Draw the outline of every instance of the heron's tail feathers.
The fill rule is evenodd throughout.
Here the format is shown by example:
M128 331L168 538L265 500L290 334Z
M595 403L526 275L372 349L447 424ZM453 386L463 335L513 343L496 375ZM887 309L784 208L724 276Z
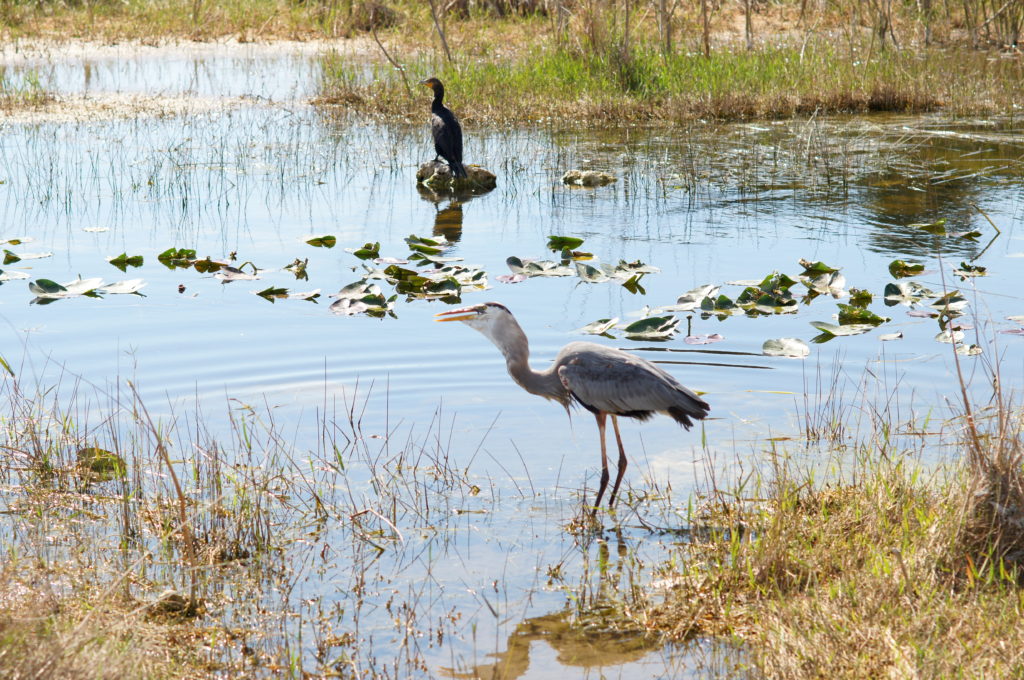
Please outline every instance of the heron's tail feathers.
M690 398L688 394L687 399L681 403L668 408L667 413L687 430L693 425L692 419L702 420L707 416L710 410L710 406L705 402L695 396Z

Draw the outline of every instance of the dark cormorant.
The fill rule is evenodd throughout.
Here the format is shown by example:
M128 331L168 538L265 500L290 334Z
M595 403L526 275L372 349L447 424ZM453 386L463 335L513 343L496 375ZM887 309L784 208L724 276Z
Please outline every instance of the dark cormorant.
M463 144L461 126L453 113L443 105L444 87L440 80L436 78L430 78L420 82L433 90L434 96L431 108L431 125L436 155L435 160L439 157L444 159L451 169L454 177L466 178L467 174L462 162L462 148Z

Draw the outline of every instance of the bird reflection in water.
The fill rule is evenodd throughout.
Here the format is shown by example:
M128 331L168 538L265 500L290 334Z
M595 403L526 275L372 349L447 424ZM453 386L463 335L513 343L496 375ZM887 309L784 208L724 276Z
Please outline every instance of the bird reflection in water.
M435 205L436 209L432 234L436 236L442 236L452 243L461 240L463 224L463 205L472 199L476 194L468 192L454 192L448 191L440 193L422 184L417 184L417 189L422 199ZM446 207L441 207L442 203L446 198L448 202Z
M618 666L639 661L665 643L660 636L644 631L639 627L623 629L629 623L617 614L632 582L628 575L624 579L624 566L633 563L627 544L618 533L617 548L618 560L611 561L608 541L597 541L597 583L595 588L589 577L594 564L588 557L589 549L584 549L583 582L574 607L521 621L508 638L505 651L493 654L494 662L474 666L465 670L446 668L441 669L445 677L460 679L509 680L522 677L529 671L531 677L538 673L544 677L564 677L565 667L596 669ZM538 652L534 642L545 642L556 654L558 666L531 669L530 651ZM540 663L535 657L534 667Z

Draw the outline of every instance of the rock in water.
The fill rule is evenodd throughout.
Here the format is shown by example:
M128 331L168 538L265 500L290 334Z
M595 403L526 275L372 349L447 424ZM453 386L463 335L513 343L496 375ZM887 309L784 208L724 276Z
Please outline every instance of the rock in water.
M602 186L615 182L617 179L614 175L604 172L589 170L569 170L562 176L562 182L567 185L591 187Z
M488 170L477 165L464 165L467 173L467 178L455 178L450 168L446 163L439 161L429 161L422 164L417 171L416 178L418 182L435 189L470 190L490 190L496 187L496 175Z

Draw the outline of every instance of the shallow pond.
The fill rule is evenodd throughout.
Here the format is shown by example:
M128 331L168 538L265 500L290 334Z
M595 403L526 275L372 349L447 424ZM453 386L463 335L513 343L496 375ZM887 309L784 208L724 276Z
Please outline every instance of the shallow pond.
M1023 130L1015 121L951 121L938 117L880 117L646 129L466 128L466 158L498 173L497 190L460 201L416 189L417 164L433 156L425 124L388 125L298 104L312 92L317 65L309 50L176 50L172 57L49 55L41 61L18 60L8 74L35 68L59 91L246 98L185 114L5 124L0 139L3 237L33 240L3 247L24 258L3 266L4 273L29 277L0 285L4 357L24 386L60 384L96 391L98 409L130 379L156 416L196 412L213 432L229 431L228 415L241 403L268 410L300 450L321 450L321 418L361 409L359 436L414 441L433 468L467 471L459 483L433 477L408 498L435 500L435 507L399 515L408 523L374 529L402 536L379 555L358 539L359 530L328 528L281 559L293 567L277 606L300 614L280 623L309 669L337 662L316 651L329 628L366 669L395 676L522 677L678 677L733 668L739 657L719 645L667 648L655 641L567 625L569 593L588 592L588 612L600 611L602 598L647 578L675 539L627 518L616 533L582 539L564 531L598 481L597 431L587 413L567 414L513 385L494 346L468 328L432 322L444 302L397 298L392 319L331 314L328 295L366 275L365 264L346 250L379 241L381 257L406 258L408 235L444 236L454 244L444 253L487 271L489 290L462 292L462 302L500 301L514 312L530 338L534 365L541 368L570 339L592 339L658 360L712 405L711 419L689 433L664 418L623 431L633 462L624 484L635 495L672 488L659 520L680 523L689 494L717 459L741 459L773 436L799 437L805 414L830 399L849 411L863 394L906 418L944 408L957 387L951 344L937 342L938 320L911 315L947 290L960 290L967 303L965 341L983 353L960 358L981 399L988 393L984 368L999 360L1004 387L1024 384L1024 339L1008 316L1024 315ZM873 293L868 309L890 320L871 331L818 344L812 322L836 323L837 301L827 293L805 301L806 284L791 287L798 304L787 313L722 315L680 310L678 332L665 341L583 336L578 328L614 316L626 324L706 283L733 299L774 271L798 278L801 259L841 268L845 286ZM549 235L579 236L596 263L642 262L661 269L640 279L643 291L568 275L502 283L508 257L560 260L546 246ZM28 281L70 282L78 277L145 281L141 292L35 302ZM156 256L172 247L260 268L259 279L224 282L212 273L164 266ZM924 264L925 272L909 278L936 292L913 306L883 303L893 259ZM366 444L347 502L372 507L375 449ZM612 171L619 181L594 189L566 187L559 179L570 167ZM786 337L808 341L811 355L803 360L761 355L765 339ZM260 297L267 287L322 294L316 301ZM106 261L122 253L144 259L123 273ZM957 277L961 264L987 268L987 276ZM309 246L311 236L335 236L333 248ZM411 120L425 118L428 101L411 104ZM685 342L712 333L723 337L710 345ZM304 281L285 266L306 260ZM450 93L456 113L469 106Z

